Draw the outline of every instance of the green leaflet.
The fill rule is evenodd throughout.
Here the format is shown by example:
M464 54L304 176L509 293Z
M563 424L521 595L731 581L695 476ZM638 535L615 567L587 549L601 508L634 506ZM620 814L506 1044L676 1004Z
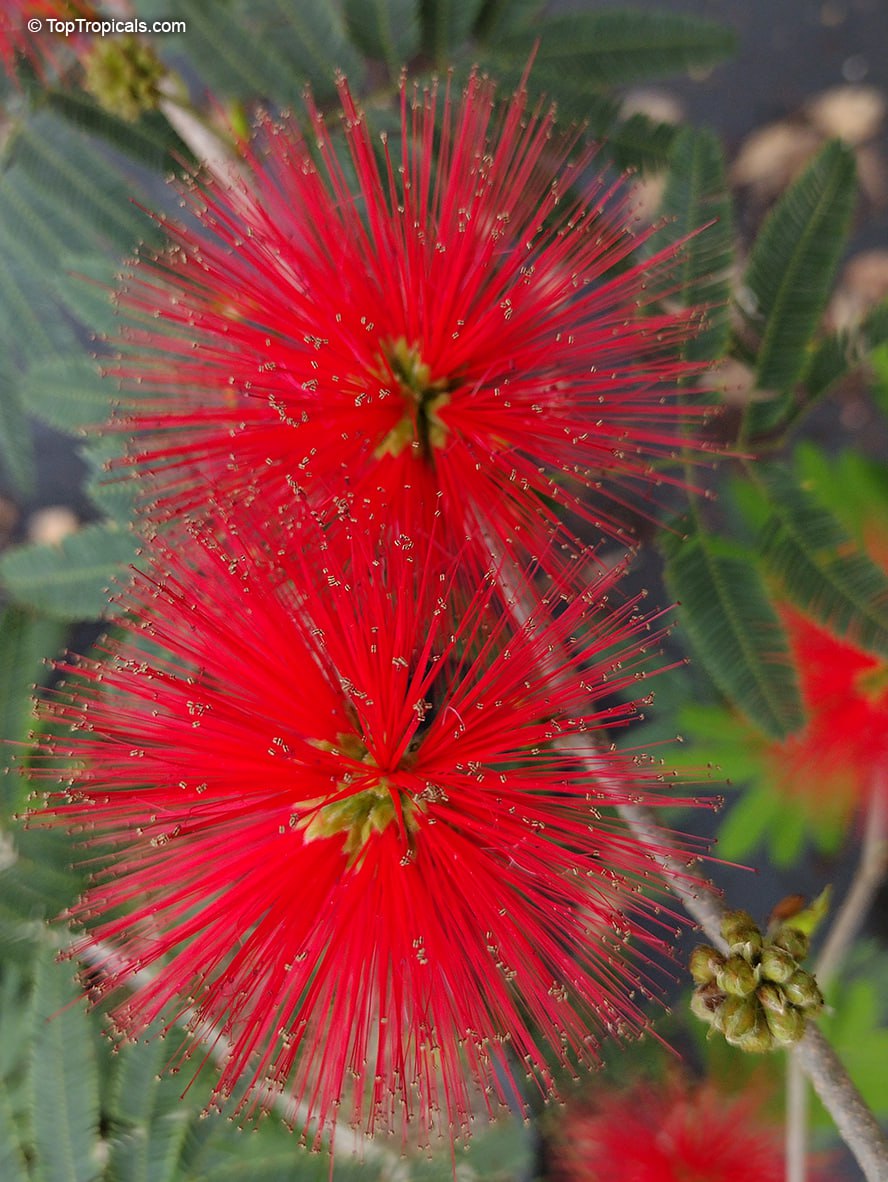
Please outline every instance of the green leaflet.
M98 137L107 143L153 171L163 174L179 169L181 158L188 158L189 150L166 119L157 112L144 113L137 122L125 121L106 111L86 91L72 90L49 90L45 96L46 106L82 131Z
M117 1058L115 1075L109 1095L110 1108L114 1115L117 1134L110 1145L109 1166L114 1182L171 1182L183 1176L181 1169L183 1148L195 1116L194 1103L184 1103L179 1097L182 1084L160 1076L175 1047L175 1034L166 1040L161 1040L159 1026L136 1041L120 1048Z
M828 393L844 376L863 362L873 350L888 341L888 301L879 304L865 317L861 325L855 330L831 333L822 340L811 356L803 378L808 397L813 399Z
M33 491L35 484L35 460L30 425L27 420L26 407L20 384L6 367L0 369L0 463L17 491L26 497Z
M95 505L113 522L124 528L136 520L138 494L143 487L134 470L117 467L109 471L108 464L123 454L126 445L124 435L107 434L91 438L79 449L90 470L85 486L85 490Z
M254 100L259 97L275 105L300 104L306 83L310 84L317 99L323 103L334 96L336 70L344 71L354 88L359 88L364 72L361 59L347 39L341 3L318 3L313 0L237 0L225 4L212 0L182 0L175 16L188 20L188 35L180 40L181 50L190 56L206 84L218 95Z
M803 725L803 711L785 636L757 571L747 552L699 529L683 540L666 537L666 582L671 595L680 602L680 619L692 642L695 652L720 691L765 734L779 739Z
M100 523L88 526L67 537L58 545L28 544L9 550L0 559L0 578L10 596L17 602L28 605L58 620L69 621L99 618L107 608L107 590L116 580L127 581L127 569L136 557L137 541L134 535L112 523Z
M94 1182L101 1172L101 1164L96 1155L96 1137L99 1121L98 1080L95 1055L84 1001L78 1001L81 991L75 981L75 967L70 963L56 963L51 947L46 947L38 957L32 1005L33 1037L30 1068L32 1133L37 1169L46 1182Z
M669 177L660 212L670 219L670 224L655 237L651 245L655 250L668 241L687 239L679 257L675 273L681 288L681 301L687 306L697 305L706 309L706 326L687 346L685 355L694 360L717 358L724 352L730 331L728 306L731 272L734 260L731 202L727 192L723 152L714 133L687 128L678 133L671 153Z
M788 598L826 626L863 647L888 657L888 577L863 551L854 549L852 539L835 516L800 487L786 469L761 467L756 470L757 481L766 492L769 513L759 536L759 548L765 568L779 580Z
M545 8L546 0L484 0L475 24L475 35L482 44L489 43L495 38L529 27Z
M562 85L581 82L584 89L593 90L675 74L691 68L710 66L730 53L734 44L733 32L724 26L694 17L652 10L638 11L613 8L552 17L539 27L502 38L497 46L497 55L528 60L535 38L541 38L533 73L535 89L548 77L562 78Z
M470 38L473 27L481 9L481 0L420 0L422 20L422 46L425 53L429 55L436 65L442 68L452 64L452 58Z
M29 1175L20 1139L22 1131L21 1121L17 1120L13 1112L8 1089L5 1080L0 1079L0 1176L7 1182L29 1182Z
M97 364L81 353L70 357L52 358L37 362L29 369L22 382L22 396L30 412L57 429L73 435L79 434L84 427L99 425L109 418L117 396L117 389L113 380L103 379Z
M419 52L421 36L419 0L345 0L345 13L347 28L352 40L359 49L371 57L385 62L392 78L397 80L400 70Z
M0 339L8 366L23 369L40 359L56 356L83 356L74 323L79 317L80 303L75 293L68 299L66 268L69 260L104 258L106 268L113 267L113 260L142 238L154 237L153 223L132 204L131 197L140 195L140 187L109 163L107 152L89 137L56 114L43 110L23 118L11 128L0 174L0 317L3 327ZM26 391L9 390L4 396L0 448L19 468L27 464L29 449L23 415L30 410Z
M836 140L827 145L783 196L768 217L754 245L745 279L752 322L760 326L761 338L757 363L757 382L760 389L778 393L789 392L805 371L812 341L830 293L837 266L843 252L856 194L854 154ZM767 402L750 415L751 430L760 430L781 409Z
M823 506L838 516L843 526L861 546L872 524L888 511L888 467L852 451L845 451L838 455L829 456L812 442L808 441L799 444L793 455L794 468L799 484Z
M24 608L8 607L0 617L0 737L15 742L24 742L33 726L33 687L48 678L49 670L44 661L57 656L66 638L67 628L59 622L40 618ZM2 826L7 815L23 807L26 788L24 780L10 770L21 760L21 752L10 746L0 745L0 798L3 804Z
M641 113L634 113L624 120L616 119L606 131L606 140L601 147L613 160L616 166L622 170L634 168L643 171L659 171L667 167L678 135L678 129L672 124L658 122Z

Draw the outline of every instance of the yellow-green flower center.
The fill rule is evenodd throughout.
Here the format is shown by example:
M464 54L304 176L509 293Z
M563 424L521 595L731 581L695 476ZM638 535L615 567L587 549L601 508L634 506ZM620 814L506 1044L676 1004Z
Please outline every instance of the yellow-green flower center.
M447 441L448 429L439 412L450 400L448 380L442 379L432 381L431 369L422 359L417 345L411 345L402 337L384 349L385 362L384 379L388 381L389 373L394 378L404 402L404 415L386 435L376 449L377 459L387 455L398 456L407 445L416 448L424 458L431 458L433 449L443 447Z
M347 795L350 779L344 779L331 794L328 804L316 799L304 804L314 810L297 825L303 829L305 842L344 835L343 852L349 856L351 865L355 862L374 833L381 833L394 821L400 821L407 835L415 833L419 827L418 814L425 809L413 797L388 781L385 775L380 775L365 787ZM318 744L319 748L344 754L371 767L375 766L374 759L356 734L337 735L336 746L325 741Z

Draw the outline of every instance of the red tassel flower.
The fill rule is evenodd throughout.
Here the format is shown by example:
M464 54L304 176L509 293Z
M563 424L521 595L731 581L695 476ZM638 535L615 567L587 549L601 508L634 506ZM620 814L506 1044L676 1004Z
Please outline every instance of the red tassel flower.
M468 592L435 562L430 544L403 536L377 553L366 540L327 550L314 526L291 524L274 543L217 522L214 532L161 545L119 604L124 611L103 662L75 665L43 713L74 728L48 746L50 756L74 761L68 789L51 794L43 820L76 828L111 858L71 916L88 930L72 950L89 958L95 996L116 995L116 1025L133 1036L154 1022L185 1023L204 1044L225 1040L218 1095L239 1094L247 1108L268 1103L267 1088L287 1088L304 1125L329 1130L339 1114L368 1131L407 1128L459 1137L475 1113L495 1109L527 1073L548 1091L552 1064L594 1061L600 1033L631 1034L647 1024L640 1006L651 989L652 956L673 940L677 918L638 890L658 881L657 849L640 844L611 811L621 801L675 804L652 763L599 751L602 728L624 725L637 711L612 697L636 686L643 649L657 637L633 604L607 607L607 583L568 604L556 589L519 629L503 609L494 576Z
M134 458L154 474L160 503L171 512L200 504L199 481L206 476L224 497L259 489L265 503L286 504L297 485L316 505L396 518L409 533L442 514L450 549L469 540L500 555L517 543L525 556L549 553L552 532L566 538L565 511L594 530L621 537L636 513L651 511L663 462L692 440L703 411L676 394L700 370L679 355L700 322L699 312L663 310L676 246L638 260L650 231L635 227L630 194L603 174L589 180L590 150L570 162L578 134L556 132L553 112L530 108L524 91L498 106L491 83L473 74L462 96L402 88L399 126L376 140L344 81L340 84L341 117L333 134L309 101L310 134L304 137L294 123L268 124L239 176L195 186L185 200L200 226L171 226L168 253L137 265L119 302L133 326L118 374L138 394L125 425L138 433Z

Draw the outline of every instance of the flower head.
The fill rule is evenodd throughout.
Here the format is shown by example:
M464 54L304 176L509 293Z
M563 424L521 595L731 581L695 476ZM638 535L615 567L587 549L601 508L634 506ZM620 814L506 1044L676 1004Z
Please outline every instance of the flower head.
M761 1117L762 1096L751 1092L729 1095L712 1085L688 1086L676 1078L666 1083L647 1083L619 1093L596 1093L593 1100L570 1106L561 1123L554 1149L558 1182L610 1182L617 1167L620 1182L739 1182L747 1178L756 1182L783 1182L784 1163L781 1127Z
M808 720L802 730L766 748L766 760L782 791L809 805L813 814L823 809L832 814L847 813L877 790L888 793L888 663L787 606L781 612L788 634Z
M612 697L635 684L641 652L651 639L650 623L630 604L606 606L607 583L555 613L544 603L519 630L501 606L493 577L466 596L431 558L430 543L404 537L381 553L357 536L347 560L320 545L314 527L289 525L284 543L258 541L256 528L216 525L216 531L163 544L121 600L120 639L109 643L105 661L77 666L45 712L74 726L48 750L75 761L67 791L52 794L43 818L81 828L112 860L71 915L89 929L79 948L90 949L97 993L133 989L113 1013L124 1032L140 1032L156 1019L184 1022L205 1039L225 1038L229 1049L216 1092L246 1091L259 1104L263 1086L288 1087L304 1119L328 1128L340 1110L368 1130L415 1124L456 1136L480 1105L491 1109L511 1091L516 1064L548 1090L552 1058L574 1064L593 1059L600 1032L631 1033L646 1025L639 1000L650 993L651 952L672 940L677 918L637 889L657 880L656 849L637 842L609 810L625 800L665 803L654 765L597 751L599 731L626 723L636 711Z
M556 133L553 111L530 108L524 91L498 106L492 83L472 74L462 96L402 86L399 129L375 143L364 113L340 83L342 146L309 101L310 135L305 138L294 123L266 124L261 146L246 155L244 176L194 187L186 201L201 226L171 226L168 252L136 266L120 302L135 323L119 373L139 394L126 425L137 429L136 456L157 479L161 503L173 509L198 503L195 481L206 476L224 496L259 487L266 502L289 500L295 483L315 504L347 504L353 514L393 515L408 532L443 514L451 548L469 540L499 554L517 543L524 555L555 554L548 541L569 512L606 534L618 535L664 477L658 465L671 457L703 410L678 398L678 386L700 369L681 360L681 347L697 328L699 312L663 310L674 246L640 263L635 253L650 233L634 226L630 194L603 174L589 181L590 150L570 161L579 133Z

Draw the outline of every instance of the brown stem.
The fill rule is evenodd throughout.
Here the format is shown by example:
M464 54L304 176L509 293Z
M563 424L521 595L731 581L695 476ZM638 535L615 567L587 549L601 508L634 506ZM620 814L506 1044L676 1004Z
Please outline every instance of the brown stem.
M888 788L886 773L882 772L875 780L868 808L860 857L852 883L835 917L819 956L815 972L821 989L825 991L856 937L888 869L888 818L885 805Z
M818 1029L809 1023L806 1033L793 1052L834 1121L841 1136L854 1155L868 1182L886 1182L888 1178L888 1140L831 1046Z
M792 1052L808 1077L846 1144L854 1155L868 1182L886 1182L888 1178L888 1140L834 1051L821 1032L809 1023L806 1033ZM666 855L655 855L655 859L666 872L666 883L715 945L724 947L720 932L720 918L726 909L718 896L713 893L705 898L690 888L685 876L675 877L673 867L681 867L681 862ZM668 836L659 831L653 813L640 806L622 806L620 812L638 838L649 844L653 833L661 848L669 845Z

